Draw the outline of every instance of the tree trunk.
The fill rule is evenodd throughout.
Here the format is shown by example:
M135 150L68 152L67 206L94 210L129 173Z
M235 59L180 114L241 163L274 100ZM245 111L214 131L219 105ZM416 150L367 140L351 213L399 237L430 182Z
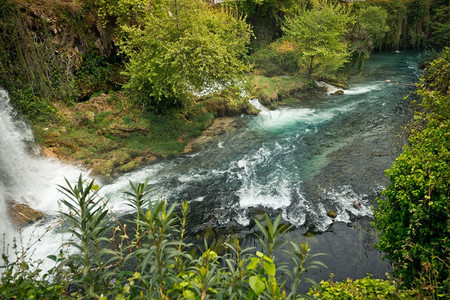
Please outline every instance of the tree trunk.
M313 64L314 56L311 56L310 61L309 67L307 73L307 77L310 78L312 74L314 67L313 69Z

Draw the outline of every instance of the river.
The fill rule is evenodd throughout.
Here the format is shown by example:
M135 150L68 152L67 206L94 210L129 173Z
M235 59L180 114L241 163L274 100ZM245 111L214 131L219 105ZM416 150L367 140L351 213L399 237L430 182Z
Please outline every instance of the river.
M120 214L129 211L123 200L122 191L128 188L128 181L142 182L149 177L151 186L156 188L154 199L162 197L171 201L189 200L191 206L190 231L195 233L210 228L223 232L231 230L241 233L249 246L254 242L249 235L253 230L250 220L265 211L274 216L281 213L284 220L296 227L290 234L292 239L311 240L314 252L325 252L329 255L323 259L329 270L312 275L317 279L327 279L329 272L334 272L337 280L349 277L363 277L367 272L381 278L389 269L388 264L380 259L382 254L372 248L372 243L376 241L370 226L374 199L388 182L383 174L401 150L404 141L401 136L402 128L410 118L409 103L403 99L414 89L410 84L417 82L419 74L417 52L378 53L366 62L364 72L351 78L349 88L343 95L314 95L293 106L270 111L263 111L257 116L242 116L237 119L241 126L235 131L218 136L200 151L161 161L125 175L102 188L103 195L111 199L111 207ZM17 121L12 112L3 104L2 120L9 116L9 125L2 124L0 167L0 213L5 214L4 198L9 194L31 206L49 212L45 221L25 229L23 235L27 237L45 232L45 228L57 222L58 200L55 185L61 184L63 175L73 181L81 170L31 155L28 150L32 136L22 121ZM57 230L45 235L42 239L46 247L34 247L36 258L55 253L64 236ZM10 228L3 217L2 231L13 237ZM4 140L4 133L14 133L13 142ZM11 151L19 156L9 167ZM326 214L330 210L336 211L338 217L332 218ZM401 84L386 83L387 78ZM18 150L5 146L13 143ZM29 186L22 186L22 182L30 182ZM25 173L21 178L17 173Z

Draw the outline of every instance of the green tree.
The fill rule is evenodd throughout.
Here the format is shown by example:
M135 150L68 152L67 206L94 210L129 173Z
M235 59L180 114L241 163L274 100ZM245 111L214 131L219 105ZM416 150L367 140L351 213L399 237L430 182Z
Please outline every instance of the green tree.
M355 60L358 64L360 70L362 70L364 59L368 57L373 50L382 46L386 34L389 30L389 26L387 25L388 13L382 6L367 6L359 10L355 13L356 17L356 21L349 35L349 39L351 42L351 46Z
M298 9L300 6L304 6L311 2L309 0L244 0L240 1L230 1L226 4L232 7L236 7L238 11L247 16L247 21L253 28L255 39L252 39L252 46L255 50L261 46L264 46L269 44L276 39L281 37L282 33L282 24L285 20L285 16L291 11Z
M429 33L430 29L430 12L431 0L410 0L407 6L408 12L408 41L411 46L418 49L422 48L426 46Z
M389 47L399 50L402 38L405 34L406 30L407 16L407 8L404 3L400 0L393 0L379 3L385 8L388 13L388 18L387 22L390 29L386 35L385 44L388 48Z
M347 11L339 5L334 5L326 3L321 4L317 4L310 10L302 9L287 18L283 30L288 40L295 44L298 50L298 62L301 69L305 70L308 78L315 72L320 72L325 74L333 72L342 67L349 59L349 44L344 38L349 26L354 21Z
M448 70L449 47L442 58L432 63L425 79L417 92L422 99L419 109L415 114L408 145L386 173L391 182L384 192L385 200L379 200L379 208L375 210L375 219L374 226L381 231L379 247L386 255L394 266L395 274L402 278L406 285L418 285L429 294L436 295L448 292L449 275L448 271L449 225L450 220L448 215L450 170L449 165L449 121L450 109L448 91ZM441 82L444 77L446 83Z
M443 47L450 45L450 6L446 0L440 0L434 2L434 7L432 7L431 35L431 40L434 46Z
M125 37L120 44L120 49L128 56L127 73L130 79L124 87L133 94L142 105L151 105L160 111L185 103L193 93L214 85L228 86L242 80L245 73L249 69L245 61L246 54L251 32L244 19L224 9L211 9L205 2L198 0L158 0L149 4L141 21L138 25L122 25Z

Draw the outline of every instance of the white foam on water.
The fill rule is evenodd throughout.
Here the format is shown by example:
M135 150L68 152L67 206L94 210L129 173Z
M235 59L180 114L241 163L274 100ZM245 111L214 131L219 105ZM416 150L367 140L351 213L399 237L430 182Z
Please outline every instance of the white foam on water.
M256 183L252 183L240 189L238 193L240 200L240 207L243 208L256 207L260 206L275 209L277 209L289 206L291 203L291 199L289 191L288 184L284 183L275 189L270 190L265 186Z
M249 103L254 107L257 109L262 110L260 111L266 112L270 111L270 110L261 104L257 98L256 98L249 100Z
M335 206L337 214L336 221L346 222L346 223L350 222L351 214L355 216L372 216L371 204L367 201L367 195L359 195L353 191L351 186L343 186L338 189L334 189L329 191L324 191L326 196L332 203Z
M277 209L289 206L291 202L289 187L290 183L280 175L284 172L282 168L275 169L273 174L267 174L267 176L272 176L274 180L270 180L269 183L261 182L261 178L257 175L258 167L263 166L270 163L273 158L283 151L290 151L293 149L285 149L279 144L275 142L275 145L269 146L262 146L257 152L252 155L246 156L235 163L241 170L237 175L242 181L242 185L236 194L238 195L240 208L258 207L259 206Z
M235 221L239 224L243 226L248 226L250 224L250 220L247 216L244 210L242 210L238 212L235 217Z
M369 93L369 92L382 89L382 84L380 83L376 83L374 84L358 85L354 85L352 86L348 89L344 91L344 95L357 95Z
M117 213L126 212L130 211L131 209L126 200L127 197L124 197L124 192L130 192L130 181L134 184L144 183L148 179L150 184L158 184L157 175L161 170L165 168L170 169L170 163L156 163L158 164L151 165L140 170L128 173L124 176L117 179L111 184L105 185L100 189L99 194L104 197L109 199L111 201L109 203L112 210ZM180 182L184 179L189 180L182 175Z
M66 186L65 177L72 184L76 182L80 174L84 174L84 178L88 178L85 171L70 165L65 165L53 160L43 158L31 150L29 145L33 142L33 135L31 130L12 109L7 92L0 88L0 203L0 242L5 237L5 243L11 244L12 240L18 237L19 233L11 224L6 209L6 201L12 200L28 205L32 208L41 211L47 216L45 221L54 219L48 216L57 215L61 209L58 203L62 195L58 191L58 185ZM44 225L38 222L23 229L18 243L24 243L20 246L24 249L30 248L29 253L35 253L32 259L44 259L49 255L58 253L57 249L61 244L61 239L53 236L63 236L52 231L45 234L48 227L52 228L57 225L56 221L50 221Z
M331 111L316 111L315 109L303 108L291 109L282 108L272 111L262 112L258 115L255 122L259 128L267 130L274 129L279 129L284 127L293 125L297 123L302 123L306 124L319 123L331 119L335 114Z
M337 87L322 81L316 81L316 83L318 86L325 87L327 89L327 93L330 94L332 94L339 90L342 90L342 88Z

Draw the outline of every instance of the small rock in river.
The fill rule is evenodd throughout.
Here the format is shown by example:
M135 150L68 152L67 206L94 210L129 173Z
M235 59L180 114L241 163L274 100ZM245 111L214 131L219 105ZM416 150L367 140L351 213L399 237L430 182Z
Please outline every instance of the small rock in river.
M327 215L331 218L336 218L337 216L337 215L336 211L332 210L328 210L330 211L327 211Z
M343 95L344 93L344 91L342 90L338 90L334 92L333 95Z
M28 205L16 202L13 198L8 197L7 202L8 212L11 219L15 226L21 228L36 222L43 217L43 213L35 210L28 206Z
M352 203L353 207L357 209L361 209L361 204L358 200L354 200Z

